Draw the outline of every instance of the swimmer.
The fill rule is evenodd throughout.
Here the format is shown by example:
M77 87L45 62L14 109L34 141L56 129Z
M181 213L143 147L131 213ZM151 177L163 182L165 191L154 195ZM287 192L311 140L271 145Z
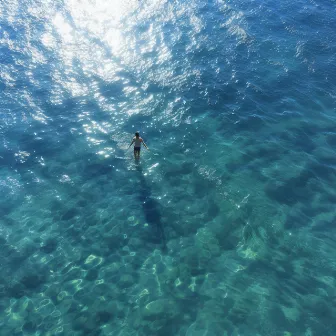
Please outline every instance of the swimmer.
M129 147L130 148L134 142L134 158L139 160L140 156L141 142L144 145L147 150L150 150L144 142L142 138L140 137L139 132L136 132L135 135L135 137L133 138L131 143Z

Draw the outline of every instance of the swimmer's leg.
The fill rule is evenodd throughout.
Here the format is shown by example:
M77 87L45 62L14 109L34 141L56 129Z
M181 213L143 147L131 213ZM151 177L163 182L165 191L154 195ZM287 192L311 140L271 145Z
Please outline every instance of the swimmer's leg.
M134 155L135 159L140 159L140 148L135 148L134 151Z

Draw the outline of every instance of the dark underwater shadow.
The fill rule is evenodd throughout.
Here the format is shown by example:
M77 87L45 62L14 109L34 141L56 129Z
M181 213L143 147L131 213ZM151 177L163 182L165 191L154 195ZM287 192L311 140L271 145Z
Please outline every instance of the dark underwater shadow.
M136 169L138 173L139 177L138 198L141 203L147 223L149 224L153 231L153 236L149 238L153 243L158 243L162 246L162 250L165 251L167 250L165 233L160 209L160 205L155 199L152 195L151 189L146 180L143 174L143 170L141 164L137 159L136 164Z

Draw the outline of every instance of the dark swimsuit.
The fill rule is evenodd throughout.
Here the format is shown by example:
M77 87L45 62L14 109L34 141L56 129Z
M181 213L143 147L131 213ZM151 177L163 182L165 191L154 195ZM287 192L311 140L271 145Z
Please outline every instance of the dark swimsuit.
M134 153L136 153L140 154L140 147L134 147Z

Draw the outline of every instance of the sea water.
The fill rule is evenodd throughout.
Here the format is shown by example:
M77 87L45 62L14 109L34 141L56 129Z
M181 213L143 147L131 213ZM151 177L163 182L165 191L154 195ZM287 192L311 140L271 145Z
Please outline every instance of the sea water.
M283 1L229 0L225 1L117 0L7 0L0 3L0 138L0 163L0 331L0 335L183 336L336 336L335 303L336 287L335 172L336 119L335 112L336 88L336 2L331 0ZM135 161L129 145L137 130L151 150L142 149L140 161Z

